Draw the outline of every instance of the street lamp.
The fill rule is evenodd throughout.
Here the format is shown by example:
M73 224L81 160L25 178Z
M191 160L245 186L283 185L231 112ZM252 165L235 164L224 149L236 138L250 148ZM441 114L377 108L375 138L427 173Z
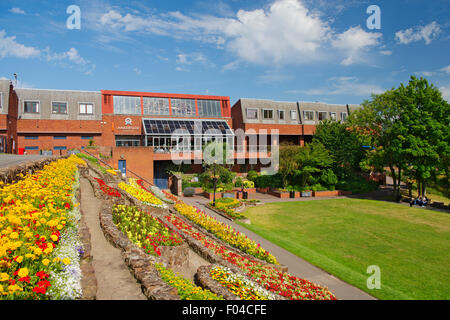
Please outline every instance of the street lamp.
M213 181L214 185L213 198L213 207L217 206L216 205L215 200L216 202L216 195L215 197L216 192L216 188L218 177L217 179L216 172L216 162L218 161L214 160L213 167Z

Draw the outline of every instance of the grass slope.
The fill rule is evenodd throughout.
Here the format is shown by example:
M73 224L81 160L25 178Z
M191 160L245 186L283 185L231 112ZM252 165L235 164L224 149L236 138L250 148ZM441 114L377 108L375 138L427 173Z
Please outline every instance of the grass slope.
M352 199L335 199L333 200L274 203L248 209L245 214L251 221L252 225L242 225L278 245L347 282L356 286L372 295L381 299L450 299L450 214L425 210L379 201ZM367 268L373 264L381 268L381 290L371 290L367 289Z

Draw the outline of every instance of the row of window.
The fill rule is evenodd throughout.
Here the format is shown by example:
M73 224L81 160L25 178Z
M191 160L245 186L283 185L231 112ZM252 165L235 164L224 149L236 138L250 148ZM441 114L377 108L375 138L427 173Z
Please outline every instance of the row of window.
M25 136L24 139L27 140L38 140L39 138L39 136ZM53 136L53 139L56 140L66 140L67 138L67 136ZM81 136L81 139L84 140L93 140L93 136Z
M195 99L178 99L172 98L169 103L169 98L159 98L143 97L143 111L144 115L170 116L170 105L171 107L173 116L180 116L184 117L197 116ZM121 96L113 96L114 109L114 113L127 115L132 114L141 115L141 97ZM221 117L221 106L220 101L214 100L197 100L198 112L198 116L203 117Z
M39 150L39 147L37 146L25 146L25 151L30 151ZM67 147L65 146L55 146L54 145L53 150L67 150Z
M315 121L315 115L317 112L317 120L322 121L328 119L328 115L330 120L337 120L337 113L335 112L317 111L319 112L311 111L304 111L303 113L305 121ZM262 109L261 115L263 120L274 120L274 109ZM259 109L247 108L247 120L259 120L258 114ZM285 110L277 110L279 120L286 120ZM290 110L290 120L297 120L297 111L294 110ZM347 112L341 112L341 119L339 120L345 121L348 115Z
M58 102L56 101L51 103L51 110L52 114L68 114L68 102ZM24 101L24 113L40 113L40 101ZM91 103L78 103L78 113L81 114L92 115L94 112L94 105Z
M267 120L273 120L274 118L274 110L272 109L263 109L262 112L262 119ZM247 108L247 119L250 120L255 120L259 119L258 116L258 109ZM286 118L285 114L285 110L277 110L279 120L285 120ZM295 110L291 110L290 113L290 119L293 120L297 120L297 113Z

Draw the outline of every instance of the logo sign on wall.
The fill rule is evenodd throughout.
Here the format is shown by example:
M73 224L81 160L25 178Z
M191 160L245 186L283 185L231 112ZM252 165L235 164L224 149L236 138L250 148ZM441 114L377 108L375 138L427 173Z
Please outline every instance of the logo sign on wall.
M122 130L138 130L141 128L139 127L133 127L133 122L132 118L125 118L125 126L118 127L117 129Z

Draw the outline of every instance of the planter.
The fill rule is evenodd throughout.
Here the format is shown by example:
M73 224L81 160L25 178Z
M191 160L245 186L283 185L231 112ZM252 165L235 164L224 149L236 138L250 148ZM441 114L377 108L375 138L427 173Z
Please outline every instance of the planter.
M202 194L204 192L202 187L195 187L194 190L195 190L195 194Z
M269 188L257 188L256 190L261 193L264 193L265 194L269 192Z
M222 193L222 198L234 198L232 199L236 198L236 193L238 192L226 192Z
M286 191L269 191L269 195L270 194L279 198L286 199L288 199L290 197L290 193Z
M210 193L205 191L204 193L203 191L203 196L210 200L211 202L214 198L214 193ZM216 199L222 198L222 193L217 193L217 191L215 195Z
M244 192L247 192L248 194L252 194L256 193L256 188L244 188Z
M312 191L302 191L301 193L301 197L311 197L312 195Z
M317 191L313 192L313 196L316 197L334 197L338 196L351 195L352 193L351 191L347 191L335 190L333 191Z

